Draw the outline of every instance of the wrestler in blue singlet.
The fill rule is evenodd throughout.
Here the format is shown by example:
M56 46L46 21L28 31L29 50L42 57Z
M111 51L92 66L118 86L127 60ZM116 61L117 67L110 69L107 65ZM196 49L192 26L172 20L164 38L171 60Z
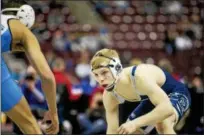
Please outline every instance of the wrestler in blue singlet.
M187 88L184 84L180 82L175 80L171 75L171 74L164 70L163 71L165 75L166 79L166 80L164 84L161 87L165 92L168 95L173 107L175 108L179 116L179 120L180 120L184 113L189 109L191 102L190 94ZM131 114L129 117L130 120L132 120L149 112L155 107L151 102L146 96L141 96L142 100L140 104L137 107ZM137 67L135 65L132 69L131 73L131 77L132 75L134 78L135 72Z
M14 107L20 100L23 95L20 89L12 78L9 71L8 67L4 60L4 59L1 54L1 111L5 112L8 111ZM1 52L2 54L3 53L11 51L12 37L12 35L9 27L9 23L8 23L10 19L16 19L10 16L2 15L1 16Z

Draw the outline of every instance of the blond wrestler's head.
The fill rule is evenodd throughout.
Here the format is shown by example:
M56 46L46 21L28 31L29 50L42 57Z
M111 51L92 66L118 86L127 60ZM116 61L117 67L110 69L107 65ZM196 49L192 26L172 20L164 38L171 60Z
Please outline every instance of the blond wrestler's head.
M121 72L122 70L122 66L119 57L118 53L114 50L110 49L103 49L99 51L93 56L93 57L91 61L91 66L93 75L97 82L107 90L111 90L113 89L116 82L118 78L118 76Z

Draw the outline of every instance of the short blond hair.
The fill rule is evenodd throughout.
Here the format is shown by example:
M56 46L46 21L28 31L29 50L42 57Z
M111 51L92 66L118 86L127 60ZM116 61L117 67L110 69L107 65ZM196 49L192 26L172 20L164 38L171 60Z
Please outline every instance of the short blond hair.
M104 48L106 49L99 50L98 53L97 51L93 57L92 57L91 61L90 65L91 63L92 70L95 69L96 69L103 65L104 67L104 65L108 65L109 64L111 59L106 58L106 57L113 58L118 58L119 60L119 56L116 50L110 49ZM105 57L102 56L107 56Z

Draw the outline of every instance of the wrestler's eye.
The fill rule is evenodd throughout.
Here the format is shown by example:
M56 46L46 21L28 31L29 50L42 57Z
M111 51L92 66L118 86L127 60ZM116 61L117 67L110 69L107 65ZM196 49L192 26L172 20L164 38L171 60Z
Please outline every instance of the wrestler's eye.
M98 78L98 74L94 74L96 78L97 76Z
M101 75L105 75L107 72L108 71L103 71L101 74Z

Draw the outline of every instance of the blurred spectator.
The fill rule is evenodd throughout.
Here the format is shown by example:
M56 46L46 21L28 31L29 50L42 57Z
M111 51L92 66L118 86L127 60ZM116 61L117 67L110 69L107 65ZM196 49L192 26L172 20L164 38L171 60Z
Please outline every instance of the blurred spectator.
M195 88L196 93L201 94L203 94L204 92L204 87L202 79L201 80L200 76L195 76L192 82L192 84Z
M173 67L171 63L168 59L162 59L158 62L158 66L162 68L163 69L164 69L170 73L174 72L173 71Z
M158 66L167 71L170 73L171 73L171 74L176 80L181 82L184 83L185 83L184 79L179 73L175 73L173 69L174 69L173 65L171 63L168 59L165 58L160 60L159 59Z
M165 33L166 37L164 41L165 43L165 49L166 53L170 55L174 55L176 52L175 38L179 35L178 34L176 31L174 31L168 30L170 31L165 31Z
M148 3L144 5L144 8L145 12L149 15L154 15L157 11L158 10L156 4L155 3L150 1L149 3L148 1Z
M56 30L59 25L64 22L65 18L63 15L62 13L61 15L60 8L58 7L51 9L48 15L48 21L47 19L48 23L48 26L50 30ZM56 6L55 4L54 6ZM62 6L61 4L60 6Z
M52 66L53 61L54 61L56 56L54 52L52 50L48 50L45 54L45 57L50 67Z
M88 50L84 49L85 50L81 50L80 53L80 57L78 61L79 61L77 65L76 66L75 71L77 75L80 79L83 79L89 76L91 72L90 69L91 69L89 64L90 58L90 54Z
M24 68L25 64L24 63L17 63L13 62L12 71L12 78L15 80L19 82L21 82L21 80L22 80L25 73L25 66ZM24 66L22 65L24 64Z
M204 128L203 121L204 111L203 109L204 105L203 101L204 95L203 81L202 80L198 75L194 76L193 80L191 85L188 86L191 88L189 88L191 96L192 102L191 107L190 114L187 120L186 119L186 124L184 126L183 131L182 129L181 134L184 134L184 131L187 134L204 134Z
M53 72L56 80L57 86L57 97L58 111L60 123L62 131L61 133L68 134L75 134L80 131L79 130L76 126L77 126L76 120L75 118L75 114L77 114L77 107L75 107L75 102L79 100L81 96L81 93L75 93L75 92L69 79L66 73L65 72L65 63L63 59L59 57L57 58L56 58L52 65ZM73 127L74 125L75 127Z
M31 109L46 109L48 108L47 105L44 94L42 89L41 82L35 70L32 66L29 66L27 69L27 70L24 81L21 85L21 88L24 95L28 102L31 107Z
M156 61L152 58L150 57L146 59L145 63L148 64L154 64L155 62Z
M195 38L200 40L202 37L202 32L203 26L200 24L202 24L201 21L200 16L195 14L194 13L191 17L191 21L192 23L191 28L190 28L193 33L193 34L195 37Z
M192 40L187 36L178 36L177 38L176 36L175 43L178 50L182 50L191 49L193 45Z
M101 9L109 7L107 2L105 1L93 1L95 4L95 8L97 9Z
M134 58L130 60L130 66L138 65L142 63L143 63L141 59L139 58Z
M191 22L189 22L188 18L186 18L181 16L181 20L178 24L178 26L181 26L179 27L178 28L179 32L180 31L179 35L175 38L175 43L176 47L178 50L182 50L191 49L193 46L193 41L195 38L194 33L190 30Z
M111 37L109 32L107 28L103 25L100 27L99 33L100 35L99 36L100 40L100 44L101 44L100 48L104 48L103 45L107 46L111 46L112 44Z
M80 56L78 64L76 66L75 70L76 74L80 80L80 84L83 90L83 93L89 95L91 95L92 92L94 87L98 84L96 82L91 75L91 68L89 64L90 58L90 54L88 50L83 50L80 52Z
M71 44L68 40L67 36L66 35L63 31L59 30L57 30L54 34L52 41L52 44L55 50L57 51L61 51L62 52L70 50L70 45L71 47L70 43Z
M113 5L119 8L127 8L129 5L128 1L123 0L119 0L118 2L118 0L114 0L113 3L115 4Z
M77 118L79 122L80 126L82 129L83 130L81 134L85 135L96 134L105 134L106 130L105 112L102 100L103 93L99 91L93 94L91 102L90 107L86 113L82 113L78 114Z
M78 99L79 96L78 95L74 95L72 92L72 85L66 73L65 72L65 63L63 59L59 57L57 57L53 63L52 66L53 72L56 80L57 86L64 85L65 85L67 93L69 94L69 97L66 98L72 100ZM60 98L63 92L57 91L57 101L59 102L61 98Z
M182 8L182 4L178 1L169 2L171 1L165 1L164 3L166 11L169 13L174 14L181 14Z
M11 70L11 74L14 80L18 82L20 82L23 78L23 77L25 74L27 66L24 60L20 58L16 58L14 54L2 54L4 58L7 63L10 70Z
M82 48L83 49L87 49L91 51L92 52L94 52L98 50L100 46L99 35L96 33L91 33L89 34L84 36L80 38L80 44Z

